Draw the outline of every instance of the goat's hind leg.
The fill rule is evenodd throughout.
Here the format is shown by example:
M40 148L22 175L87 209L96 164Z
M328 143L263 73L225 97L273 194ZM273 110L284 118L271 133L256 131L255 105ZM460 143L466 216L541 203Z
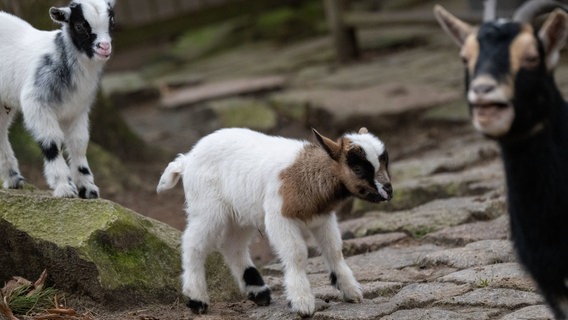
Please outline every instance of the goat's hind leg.
M228 227L224 236L224 240L219 249L222 254L241 290L247 294L247 298L260 306L266 306L270 304L271 300L271 291L256 268L250 256L249 248L250 242L254 234L257 229L253 227L240 227L233 224Z
M196 314L201 314L206 313L209 305L209 297L207 293L207 288L205 268L205 261L212 248L211 234L207 228L207 222L200 219L190 219L182 237L182 266L183 270L182 277L182 292L188 299L186 305Z
M14 189L23 187L24 179L19 170L18 162L15 156L9 140L8 131L9 133L9 128L14 118L15 113L16 113L14 109L0 103L0 178L3 182L3 188L10 188Z
M348 302L359 303L363 300L361 289L351 270L345 261L342 252L342 242L340 233L335 214L333 213L311 228L312 233L318 244L322 254L330 270L330 276L331 284L343 293L343 299Z

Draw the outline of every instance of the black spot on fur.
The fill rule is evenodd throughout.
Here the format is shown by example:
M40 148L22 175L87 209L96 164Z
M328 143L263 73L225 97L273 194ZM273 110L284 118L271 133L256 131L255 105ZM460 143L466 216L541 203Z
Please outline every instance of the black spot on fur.
M337 277L335 273L336 272L331 272L330 274L330 278L331 284L332 286L337 287Z
M55 159L59 156L59 148L55 142L51 142L48 146L43 145L45 144L40 143L40 147L44 156L45 160L49 161L53 161Z
M89 169L85 167L80 166L79 168L78 166L78 170L81 174L86 175L91 175L91 173Z
M70 6L71 10L71 13L69 21L69 31L70 37L72 41L75 46L79 51L85 53L91 59L94 55L94 42L96 38L96 34L93 34L92 31L91 26L84 16L83 11L81 4L74 4Z
M36 70L34 83L35 87L39 88L38 92L37 100L42 103L50 105L62 103L64 94L74 88L71 77L71 64L75 64L74 60L70 60L65 47L62 33L60 31L55 38L55 53L43 55Z
M115 26L115 16L114 11L113 9L109 7L108 11L109 21L109 29L110 31L114 30Z
M256 305L261 306L266 306L270 305L271 299L271 290L267 288L267 289L257 293L250 292L248 295L248 299L254 302Z
M203 314L207 313L208 305L209 304L196 300L190 299L185 305L191 309L193 313L198 314Z
M247 286L261 286L265 285L265 284L260 274L256 268L254 267L249 267L244 271L243 278L244 281Z

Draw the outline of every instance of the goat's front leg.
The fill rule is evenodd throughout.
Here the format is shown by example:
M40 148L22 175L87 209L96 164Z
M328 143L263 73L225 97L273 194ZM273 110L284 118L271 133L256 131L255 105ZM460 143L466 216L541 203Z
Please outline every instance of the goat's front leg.
M62 149L64 141L64 135L57 120L56 116L50 106L32 105L24 109L24 118L26 126L29 130L34 138L38 143L44 156L44 174L50 188L53 189L53 195L57 197L75 197L77 194L77 189L75 185L72 181L69 168L62 154Z
M3 188L21 188L23 185L24 179L20 173L17 159L16 159L12 148L8 138L8 129L13 119L15 112L16 111L0 103L0 177L3 181Z
M265 221L267 234L272 245L280 259L284 267L284 278L286 293L292 311L296 312L301 316L310 316L314 314L315 310L315 299L312 293L308 278L306 273L307 261L307 247L300 228L295 220L283 217L278 211L267 211Z
M77 187L79 196L82 198L90 199L99 197L99 188L95 185L93 175L89 167L86 154L89 141L88 120L88 114L84 113L77 119L64 127L65 133L65 143L69 158L69 163L72 179Z
M310 228L314 237L318 244L322 254L330 270L330 276L331 284L343 293L343 299L348 302L359 303L363 300L361 287L355 278L351 270L345 261L342 252L342 242L340 233L336 218L335 213L331 213L328 217L323 218Z

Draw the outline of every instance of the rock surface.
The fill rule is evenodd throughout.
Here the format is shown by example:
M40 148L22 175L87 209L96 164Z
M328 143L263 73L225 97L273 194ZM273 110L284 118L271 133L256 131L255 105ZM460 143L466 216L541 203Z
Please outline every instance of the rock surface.
M122 309L144 304L167 303L180 298L180 232L161 222L147 218L107 200L58 199L45 192L28 190L24 191L0 191L0 282L4 283L13 276L36 277L46 268L48 275L48 285L71 294L85 296L111 309ZM231 300L238 291L228 280L230 273L220 261L217 254L209 258L208 265L210 272L215 275L210 281L216 289L222 286L217 283L230 283L222 291L212 291L213 299Z

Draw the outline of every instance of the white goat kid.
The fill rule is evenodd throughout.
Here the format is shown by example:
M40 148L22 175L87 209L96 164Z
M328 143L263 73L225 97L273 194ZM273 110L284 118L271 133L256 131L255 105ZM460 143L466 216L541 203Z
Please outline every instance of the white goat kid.
M22 110L26 127L40 146L44 156L44 171L47 182L56 197L68 197L97 198L99 194L86 158L86 151L89 139L88 114L94 100L104 65L112 52L110 31L114 23L113 7L116 0L72 0L68 7L50 8L49 13L52 20L62 25L61 30L49 31L40 31L21 19L5 12L0 12L0 85L0 176L4 188L21 188L24 180L8 139L8 129L17 111ZM69 166L62 155L64 145L68 155Z
M342 241L333 209L342 201L351 196L374 202L392 199L392 190L388 169L388 156L384 145L379 139L362 128L358 134L347 134L335 142L314 131L318 144L266 135L246 129L220 129L201 139L188 154L179 156L166 167L157 188L158 192L172 188L182 176L189 221L182 238L183 292L189 299L188 306L196 313L206 313L209 302L205 278L204 261L211 250L217 249L222 253L242 291L248 293L248 298L260 305L269 305L270 291L252 262L248 247L252 238L258 230L265 229L271 243L285 268L285 283L287 298L293 311L305 316L315 313L315 302L306 273L307 249L302 232L310 232L318 243L330 271L331 283L342 292L344 300L359 303L362 299L361 288L342 256Z

